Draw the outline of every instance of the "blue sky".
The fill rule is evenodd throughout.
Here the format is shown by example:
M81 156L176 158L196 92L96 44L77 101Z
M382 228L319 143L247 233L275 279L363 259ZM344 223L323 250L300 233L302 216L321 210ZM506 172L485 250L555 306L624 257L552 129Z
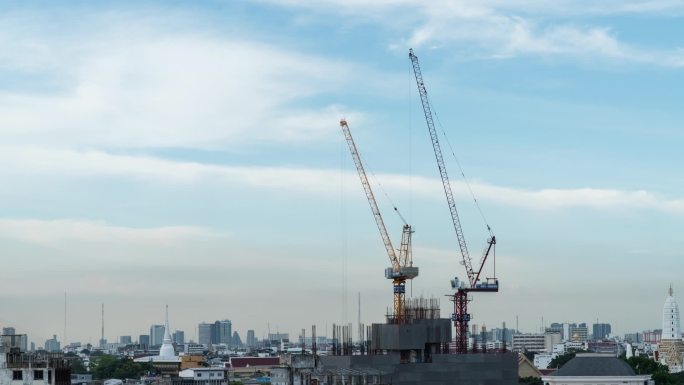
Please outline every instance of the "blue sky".
M472 305L476 323L492 327L519 317L522 330L539 329L541 321L612 322L619 333L656 327L668 283L680 288L684 187L681 172L684 116L681 111L684 62L683 7L679 1L604 1L596 5L577 0L443 1L384 0L379 2L270 0L250 2L211 1L199 2L17 2L0 4L0 179L0 250L6 262L0 276L0 303L9 310L0 321L30 335L39 345L52 334L62 335L61 321L64 291L69 293L67 339L95 342L99 337L99 303L106 302L108 338L145 332L151 323L162 323L164 304L169 304L173 324L193 339L197 322L229 317L244 338L246 329L290 331L356 319L356 292L362 292L362 321L379 322L391 300L390 284L382 278L387 259L337 122L345 116L368 166L415 228L414 260L422 272L412 285L414 295L448 294L450 277L464 275L408 59L408 47L417 51L434 108L498 239L497 268L503 292L476 298ZM483 249L487 233L451 157L446 157L471 254ZM389 228L398 242L400 223L376 183L375 188ZM442 301L443 314L448 317L450 303Z

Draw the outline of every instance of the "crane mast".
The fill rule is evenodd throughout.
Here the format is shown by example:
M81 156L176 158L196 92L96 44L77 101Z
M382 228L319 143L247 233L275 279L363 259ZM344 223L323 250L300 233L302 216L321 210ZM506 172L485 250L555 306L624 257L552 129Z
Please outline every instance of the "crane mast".
M467 286L456 278L451 283L456 292L451 298L454 303L454 313L452 317L456 330L456 352L461 353L467 353L467 342L468 326L471 316L467 310L467 305L470 300L468 292L498 292L498 279L488 277L486 282L480 283L480 277L486 261L490 253L495 248L496 240L494 234L488 240L488 244L483 255L480 260L478 270L474 271L471 258L468 251L447 172L434 122L433 116L417 56L416 56L410 48L409 53L428 129L447 202L458 241L463 263L468 277L468 282Z
M412 266L411 238L412 230L411 226L406 223L403 224L401 243L398 256L393 246L385 225L367 176L360 156L346 120L342 119L340 125L346 140L374 218L382 239L392 267L385 269L385 276L393 281L393 291L394 295L393 308L394 313L392 320L397 323L404 323L407 321L405 315L405 284L406 280L415 278L418 274L418 268Z

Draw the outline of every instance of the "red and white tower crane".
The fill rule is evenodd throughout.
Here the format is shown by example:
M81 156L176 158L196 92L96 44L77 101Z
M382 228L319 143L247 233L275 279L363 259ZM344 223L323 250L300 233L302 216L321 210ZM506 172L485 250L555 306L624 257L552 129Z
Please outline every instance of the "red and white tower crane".
M404 221L401 241L398 256L393 246L385 225L369 182L360 156L357 149L346 120L340 120L340 125L348 145L364 190L391 264L391 266L385 270L385 277L393 281L393 291L394 295L393 308L393 315L392 322L403 323L407 322L405 311L405 284L407 280L415 278L418 274L418 267L413 267L412 262L411 236L413 232L411 226ZM398 211L395 206L395 211Z
M454 304L454 313L452 317L455 327L455 334L456 352L461 353L467 353L468 326L471 316L468 312L467 308L469 300L468 292L499 292L498 278L487 278L481 283L481 274L490 253L494 255L496 239L488 225L487 229L490 234L485 250L476 271L472 265L472 261L467 248L446 168L433 118L432 112L417 56L410 49L409 54L422 104L423 109L435 156L447 202L456 234L462 258L462 263L465 267L469 282L463 282L456 278L451 281L452 287L457 292L450 296Z

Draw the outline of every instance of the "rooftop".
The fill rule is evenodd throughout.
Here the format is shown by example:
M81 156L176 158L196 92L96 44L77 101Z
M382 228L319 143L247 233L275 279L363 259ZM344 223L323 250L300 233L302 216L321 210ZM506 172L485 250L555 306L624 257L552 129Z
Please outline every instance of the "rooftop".
M626 362L618 358L613 355L596 353L588 353L584 354L579 354L550 376L617 376L621 377L628 376L634 376L635 372Z

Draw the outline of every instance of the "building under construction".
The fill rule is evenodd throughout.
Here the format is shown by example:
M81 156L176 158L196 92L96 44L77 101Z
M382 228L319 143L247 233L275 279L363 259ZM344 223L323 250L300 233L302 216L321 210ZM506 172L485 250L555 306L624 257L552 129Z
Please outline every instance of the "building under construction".
M410 49L409 54L448 207L458 242L463 264L466 270L467 280L451 279L451 285L455 292L450 298L454 303L454 312L450 318L441 318L439 301L434 299L405 299L405 284L419 275L418 267L413 265L411 236L413 231L395 205L394 210L403 222L402 235L399 249L394 248L367 176L364 165L346 120L342 118L340 125L352 157L391 265L385 272L385 277L393 282L393 307L384 324L374 324L365 329L360 325L359 340L356 345L352 343L352 325L333 327L333 346L327 355L317 356L315 344L312 348L313 356L292 356L290 362L273 372L272 383L276 385L303 384L331 385L342 384L378 384L425 385L458 384L463 385L514 384L518 382L518 357L505 349L488 351L468 351L468 326L472 316L468 312L468 304L471 300L470 293L495 293L500 291L495 269L493 277L485 277L483 271L486 263L495 259L496 238L480 209L482 216L490 236L484 253L478 263L474 264L467 248L433 117L432 110L417 56ZM315 341L315 328L312 332Z
M365 340L353 343L351 325L333 327L333 345L326 355L318 355L315 344L312 348L313 355L292 355L287 357L282 367L271 370L273 385L317 384L322 385L353 384L433 385L452 384L471 385L518 384L518 359L516 354L502 350L464 354L454 354L452 335L452 323L450 319L440 317L439 301L435 299L409 299L405 305L405 316L401 324L393 314L388 315L386 323L371 325L365 329Z

